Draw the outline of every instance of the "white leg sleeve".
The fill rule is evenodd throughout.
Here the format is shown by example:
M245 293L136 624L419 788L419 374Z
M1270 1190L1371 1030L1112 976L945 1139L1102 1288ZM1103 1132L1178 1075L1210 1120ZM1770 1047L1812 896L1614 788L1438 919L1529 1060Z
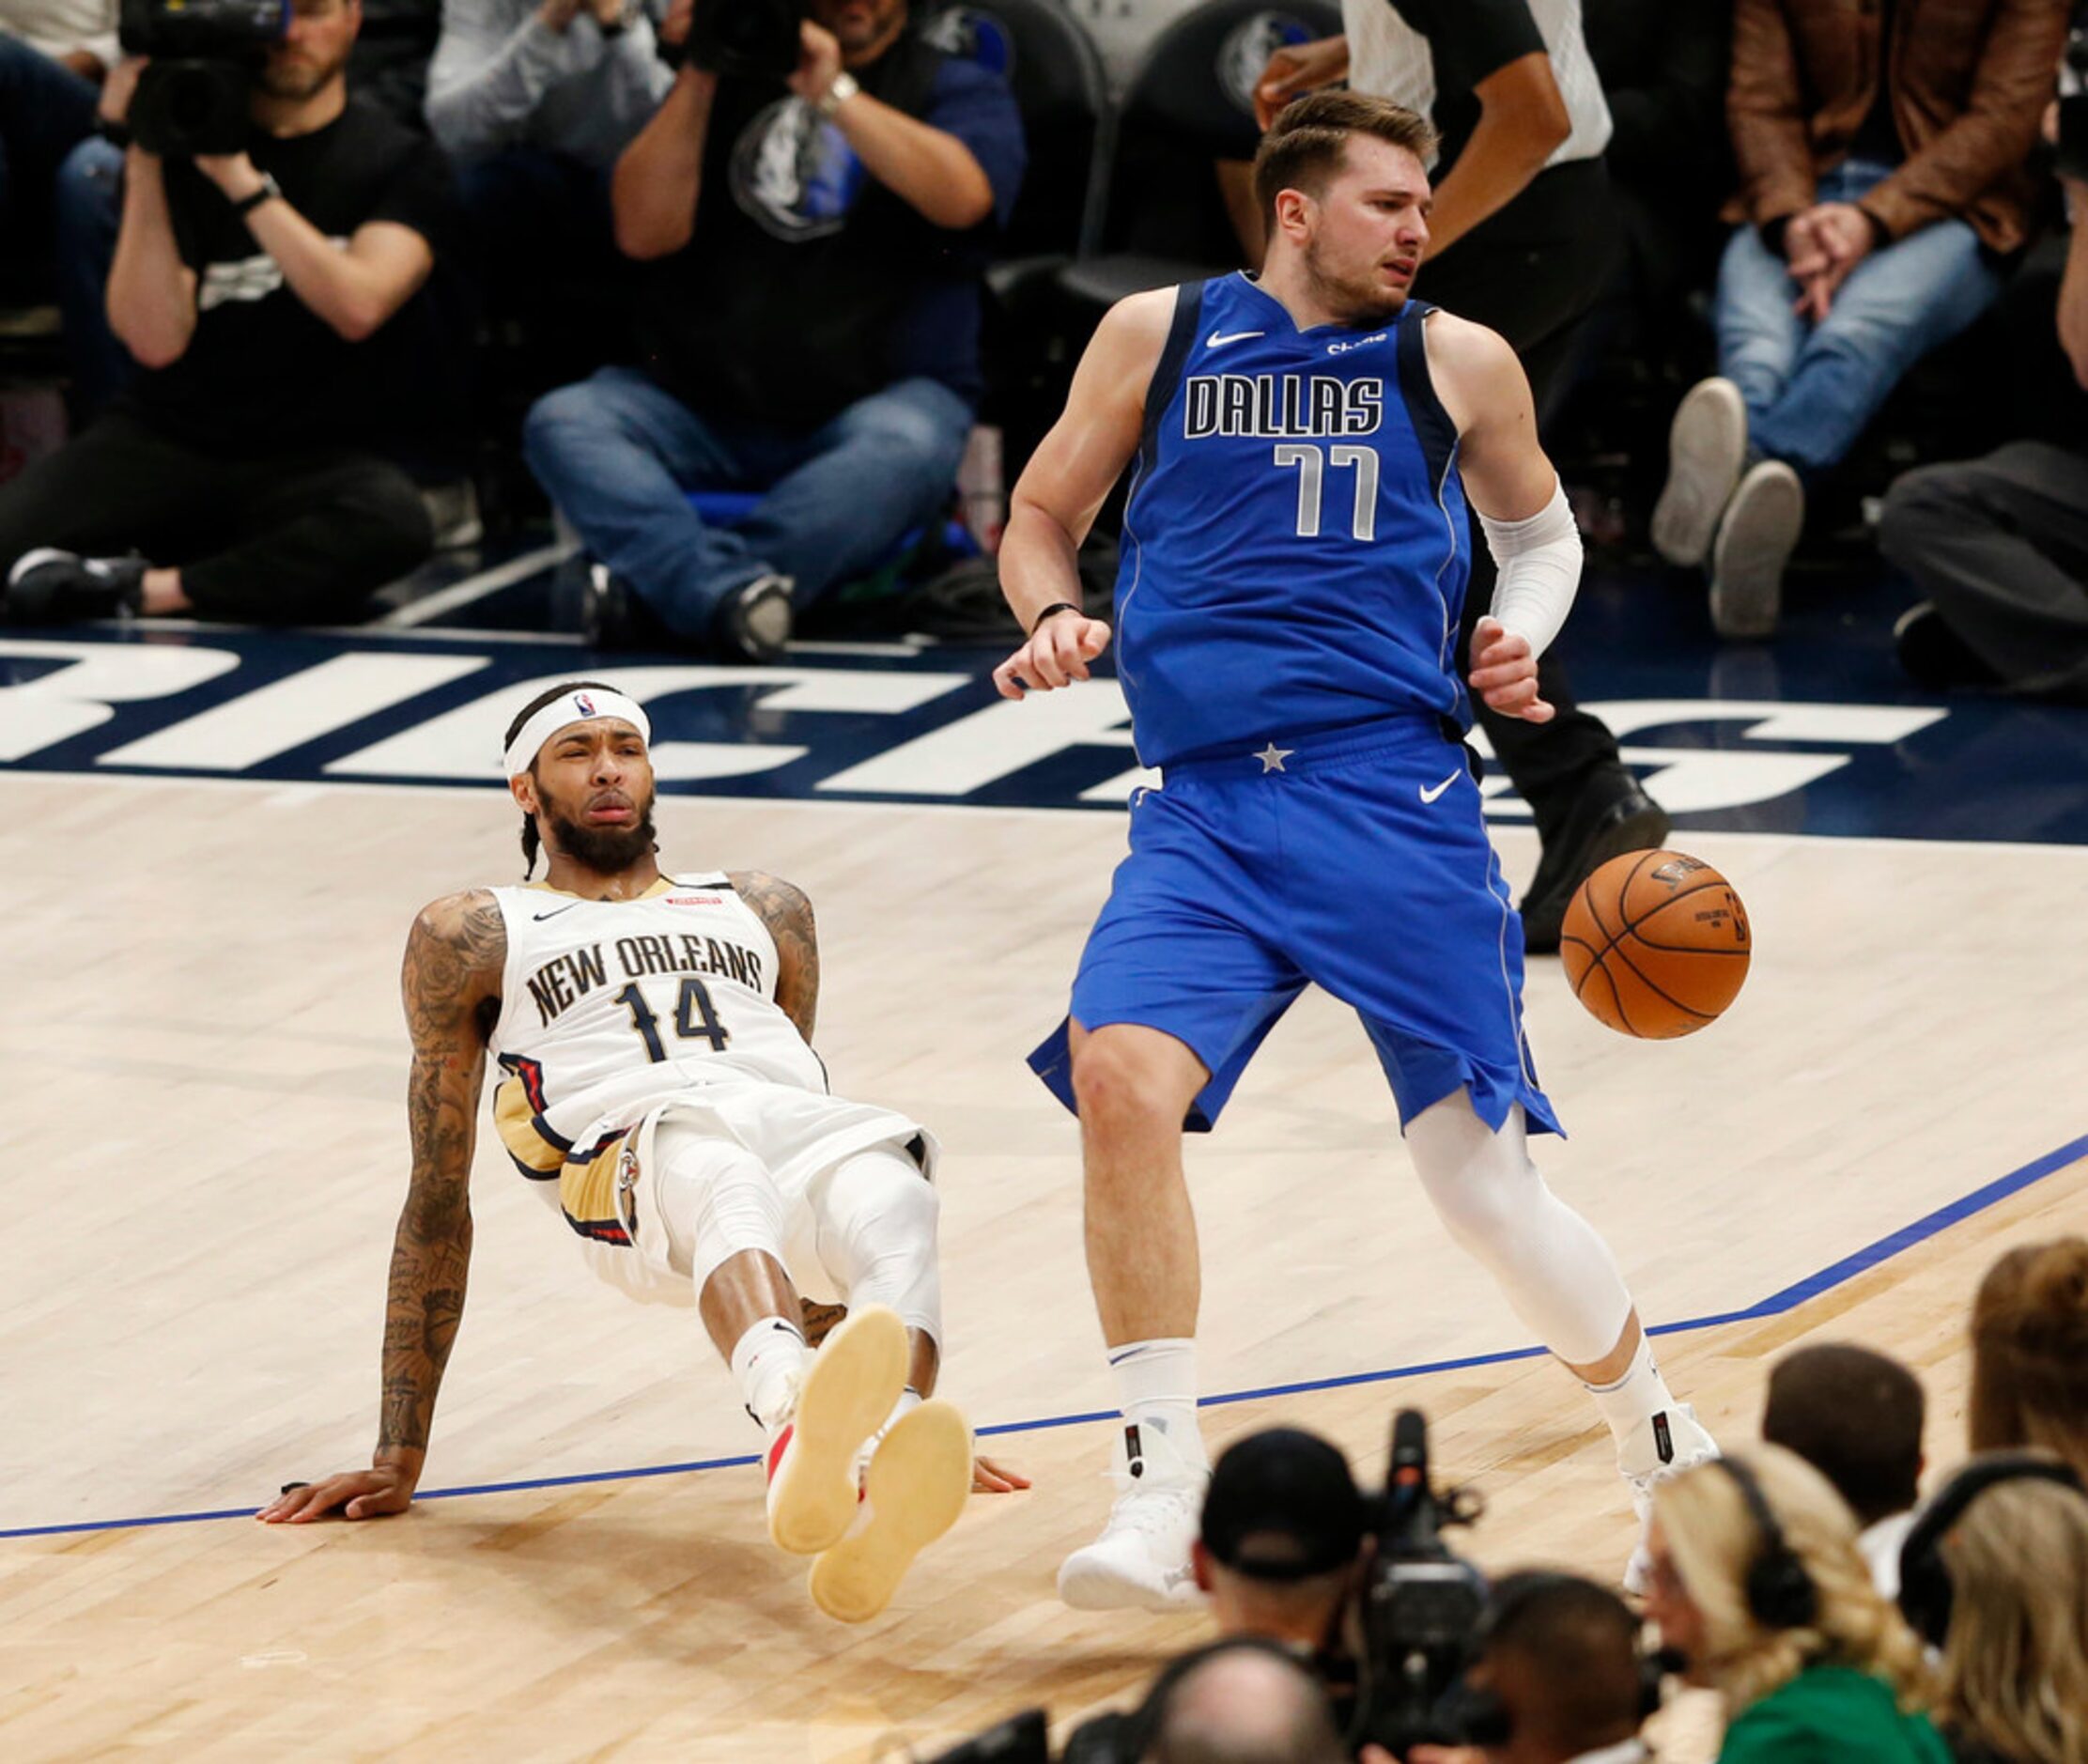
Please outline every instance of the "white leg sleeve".
M688 1261L696 1292L700 1295L712 1275L735 1254L761 1250L786 1266L787 1203L767 1168L744 1148L668 1122L658 1127L653 1144L657 1203L668 1228L674 1262Z
M893 1147L877 1147L851 1157L814 1183L808 1197L814 1220L819 1258L850 1306L877 1302L895 1310L906 1325L941 1343L941 1301L936 1243L939 1197L914 1161Z
M1523 1111L1515 1107L1498 1134L1489 1131L1462 1090L1424 1111L1408 1124L1405 1137L1423 1186L1454 1240L1491 1271L1518 1317L1562 1360L1577 1366L1598 1361L1616 1346L1632 1303L1608 1246L1591 1226L1550 1190L1527 1154Z

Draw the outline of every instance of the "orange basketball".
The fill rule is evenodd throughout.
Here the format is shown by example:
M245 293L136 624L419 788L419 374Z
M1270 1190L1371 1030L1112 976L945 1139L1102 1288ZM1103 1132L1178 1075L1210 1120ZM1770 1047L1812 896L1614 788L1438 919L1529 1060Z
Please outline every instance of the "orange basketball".
M1579 889L1564 917L1560 952L1567 977L1579 1001L1602 1023L1622 1033L1646 1039L1671 1039L1693 1033L1716 1019L1736 998L1748 973L1753 941L1746 911L1735 890L1714 867L1673 850L1649 850L1621 855L1599 867Z

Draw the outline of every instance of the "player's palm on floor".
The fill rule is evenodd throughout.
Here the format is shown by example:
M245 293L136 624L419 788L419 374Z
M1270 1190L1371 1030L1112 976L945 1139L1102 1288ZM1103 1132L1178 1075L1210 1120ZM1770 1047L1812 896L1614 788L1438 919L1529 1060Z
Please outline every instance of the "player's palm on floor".
M307 1523L338 1512L351 1521L404 1512L411 1503L414 1484L396 1466L379 1465L372 1468L336 1475L315 1484L293 1484L255 1516L265 1523Z

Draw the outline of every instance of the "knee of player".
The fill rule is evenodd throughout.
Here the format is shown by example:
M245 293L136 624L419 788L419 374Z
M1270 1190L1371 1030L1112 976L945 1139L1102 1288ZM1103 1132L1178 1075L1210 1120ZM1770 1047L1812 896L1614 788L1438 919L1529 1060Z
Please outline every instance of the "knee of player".
M1183 1111L1168 1094L1164 1074L1135 1049L1112 1038L1097 1036L1085 1041L1073 1059L1072 1083L1080 1119L1091 1130L1143 1126L1170 1117L1178 1127Z

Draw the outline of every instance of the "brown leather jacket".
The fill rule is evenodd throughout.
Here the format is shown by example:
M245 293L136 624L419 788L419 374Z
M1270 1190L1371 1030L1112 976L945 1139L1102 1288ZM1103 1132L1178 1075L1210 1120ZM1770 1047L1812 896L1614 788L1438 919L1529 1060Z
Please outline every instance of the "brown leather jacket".
M2045 104L2051 98L2066 25L2069 0L1897 0L1889 52L1892 112L1904 152L1902 163L1861 205L1895 240L1944 218L1965 218L1988 247L2007 252L2025 242L2039 195L2027 165ZM1727 116L1741 182L1725 218L1759 226L1813 206L1817 178L1843 160L1875 97L1880 65L1879 0L1736 0Z

